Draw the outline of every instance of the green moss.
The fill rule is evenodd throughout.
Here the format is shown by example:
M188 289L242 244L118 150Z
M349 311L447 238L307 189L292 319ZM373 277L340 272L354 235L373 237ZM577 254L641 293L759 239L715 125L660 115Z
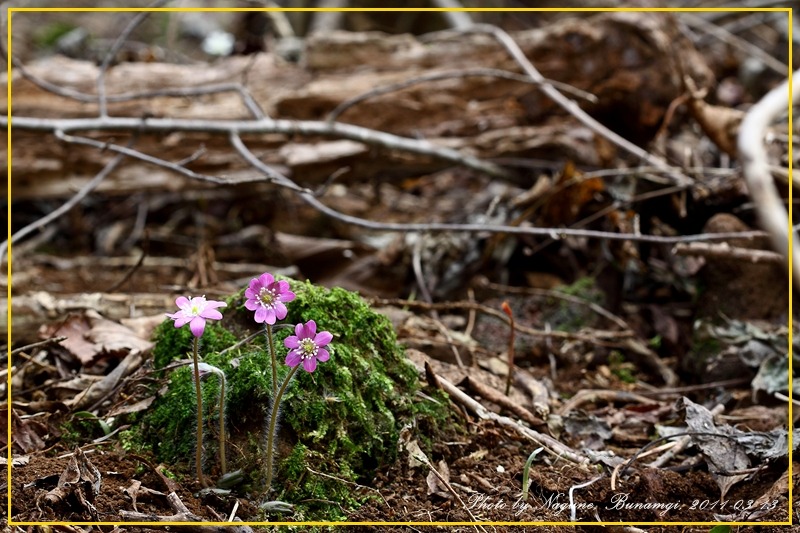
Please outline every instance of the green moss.
M294 518L336 520L344 517L344 510L357 504L353 483L368 484L377 469L396 460L399 432L403 425L414 423L432 433L447 414L447 401L432 401L415 396L419 385L416 369L405 356L388 319L376 313L356 294L337 288L329 290L311 284L289 280L297 298L288 304L289 316L274 327L280 382L289 370L283 362L286 352L282 341L293 332L293 324L314 319L319 329L333 333L330 361L319 364L314 374L298 370L282 401L276 477L272 497L300 505ZM223 354L219 352L260 329L244 306L242 292L230 298L222 321L207 325L201 359L222 369L227 377L228 428L234 445L228 447L229 469L241 468L249 475L249 490L263 494L264 427L271 400L271 368L265 335L258 335L250 342ZM191 469L195 443L195 398L190 367L184 367L170 372L168 390L156 401L140 427L159 460ZM176 329L169 320L158 328L153 364L160 369L173 359L190 357L192 337L187 328ZM206 472L216 469L216 404L218 391L216 379L204 380Z
M555 325L555 329L561 331L575 332L585 327L592 327L597 321L597 315L588 305L551 297L547 302L547 306L543 311L543 320ZM582 277L570 285L560 286L556 290L564 294L585 300L592 303L601 304L603 300L603 293L596 287L594 277Z

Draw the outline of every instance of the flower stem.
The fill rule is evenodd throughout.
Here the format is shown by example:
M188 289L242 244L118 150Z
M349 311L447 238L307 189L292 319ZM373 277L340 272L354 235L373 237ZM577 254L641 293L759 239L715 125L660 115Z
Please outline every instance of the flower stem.
M272 327L270 324L266 324L266 330L270 353L271 362L272 380L272 389L273 395L277 388L277 368L276 355L274 343Z
M225 414L224 410L225 398L225 389L226 381L224 373L220 372L218 376L220 380L219 416L220 434L220 466L222 475L227 474L226 459L226 451Z
M273 474L274 439L278 413L281 399L287 387L295 373L301 365L297 365L291 369L273 400L268 430L267 443L267 472L266 491L265 498L269 493L271 486Z
M196 472L198 480L204 488L206 484L202 474L202 447L203 443L202 430L203 421L202 402L202 397L200 381L199 362L198 363L199 355L199 337L194 337L193 350L194 374L194 379L196 392L197 410L197 424L196 439L197 443L196 450Z

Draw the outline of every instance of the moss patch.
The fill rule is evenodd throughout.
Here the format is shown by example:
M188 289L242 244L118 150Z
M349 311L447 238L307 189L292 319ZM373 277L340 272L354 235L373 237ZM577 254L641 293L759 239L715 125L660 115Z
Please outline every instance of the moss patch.
M297 298L288 304L289 316L274 327L279 384L289 369L283 362L286 352L282 340L293 332L293 324L315 319L319 330L328 330L335 336L328 347L332 357L313 373L298 371L283 398L276 473L271 497L292 503L305 502L298 510L306 519L336 519L344 516L343 510L356 504L352 483L369 483L378 468L396 459L400 429L406 424L419 423L431 429L446 416L446 402L434 402L415 395L419 385L416 369L406 357L387 318L372 311L359 295L337 288L329 290L307 283L289 280ZM240 468L248 475L249 489L257 494L263 492L264 427L271 400L271 367L265 334L238 348L221 353L239 340L259 330L252 313L244 308L243 291L229 299L223 320L207 326L200 358L222 369L227 377L228 430L232 444L228 446L229 469ZM169 373L169 387L142 419L142 436L148 441L160 461L183 465L183 471L190 473L195 445L195 401L190 367L183 367ZM192 338L188 328L175 329L169 320L158 329L153 363L161 369L174 359L190 357ZM216 377L203 382L205 425L206 472L215 473L218 419L216 410L218 390Z

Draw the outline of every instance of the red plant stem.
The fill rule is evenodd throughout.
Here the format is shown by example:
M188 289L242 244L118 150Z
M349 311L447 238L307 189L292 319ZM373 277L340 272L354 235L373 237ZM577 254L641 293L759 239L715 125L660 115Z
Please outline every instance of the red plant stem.
M514 354L515 326L513 313L507 301L504 301L501 306L502 309L509 318L510 320L510 328L508 352L508 371L505 390L505 395L508 396L510 389L513 374L514 364Z

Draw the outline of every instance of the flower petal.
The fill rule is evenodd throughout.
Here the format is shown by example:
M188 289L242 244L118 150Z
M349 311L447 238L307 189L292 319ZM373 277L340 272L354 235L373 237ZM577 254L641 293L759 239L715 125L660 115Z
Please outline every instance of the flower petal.
M179 296L175 301L175 302L178 307L182 309L189 306L190 302L188 298L184 296Z
M306 371L310 373L315 371L317 364L316 358L312 357L309 358L305 359L303 362L303 366Z
M287 316L288 311L286 307L281 301L277 301L275 304L275 313L277 317L277 319L282 320Z
M274 278L271 274L267 273L263 273L258 279L259 283L263 286L262 287L270 285L270 284L274 283Z
M263 307L260 306L256 308L255 317L255 321L258 323L263 323L266 319L267 314L267 310Z
M207 319L219 320L223 318L221 313L215 309L211 308L207 308L200 312L198 316Z
M304 325L302 323L298 323L295 327L295 335L299 338L297 339L302 339L306 338Z
M325 346L330 343L333 338L333 336L330 332L326 331L322 331L316 335L314 339L314 343L319 347Z
M203 335L205 327L205 319L199 316L192 319L190 323L190 329L192 333L196 337L200 337Z
M255 311L259 306L258 302L253 298L251 299L247 299L245 303L246 310L247 309L251 311Z
M325 349L323 348L319 348L317 352L317 356L316 357L318 361L323 362L328 361L330 356L329 352Z
M209 300L206 303L206 308L214 309L222 307L227 307L227 303L221 301Z
M305 328L306 334L306 338L310 338L313 339L316 333L316 324L314 320L310 320L306 323Z
M274 325L276 321L276 317L275 310L271 308L265 308L266 322L267 323L271 325Z
M288 348L293 349L298 348L300 344L297 336L290 336L285 339L284 340L284 346Z
M285 359L285 364L291 367L296 367L301 362L302 358L300 354L296 351L292 350L287 355Z

